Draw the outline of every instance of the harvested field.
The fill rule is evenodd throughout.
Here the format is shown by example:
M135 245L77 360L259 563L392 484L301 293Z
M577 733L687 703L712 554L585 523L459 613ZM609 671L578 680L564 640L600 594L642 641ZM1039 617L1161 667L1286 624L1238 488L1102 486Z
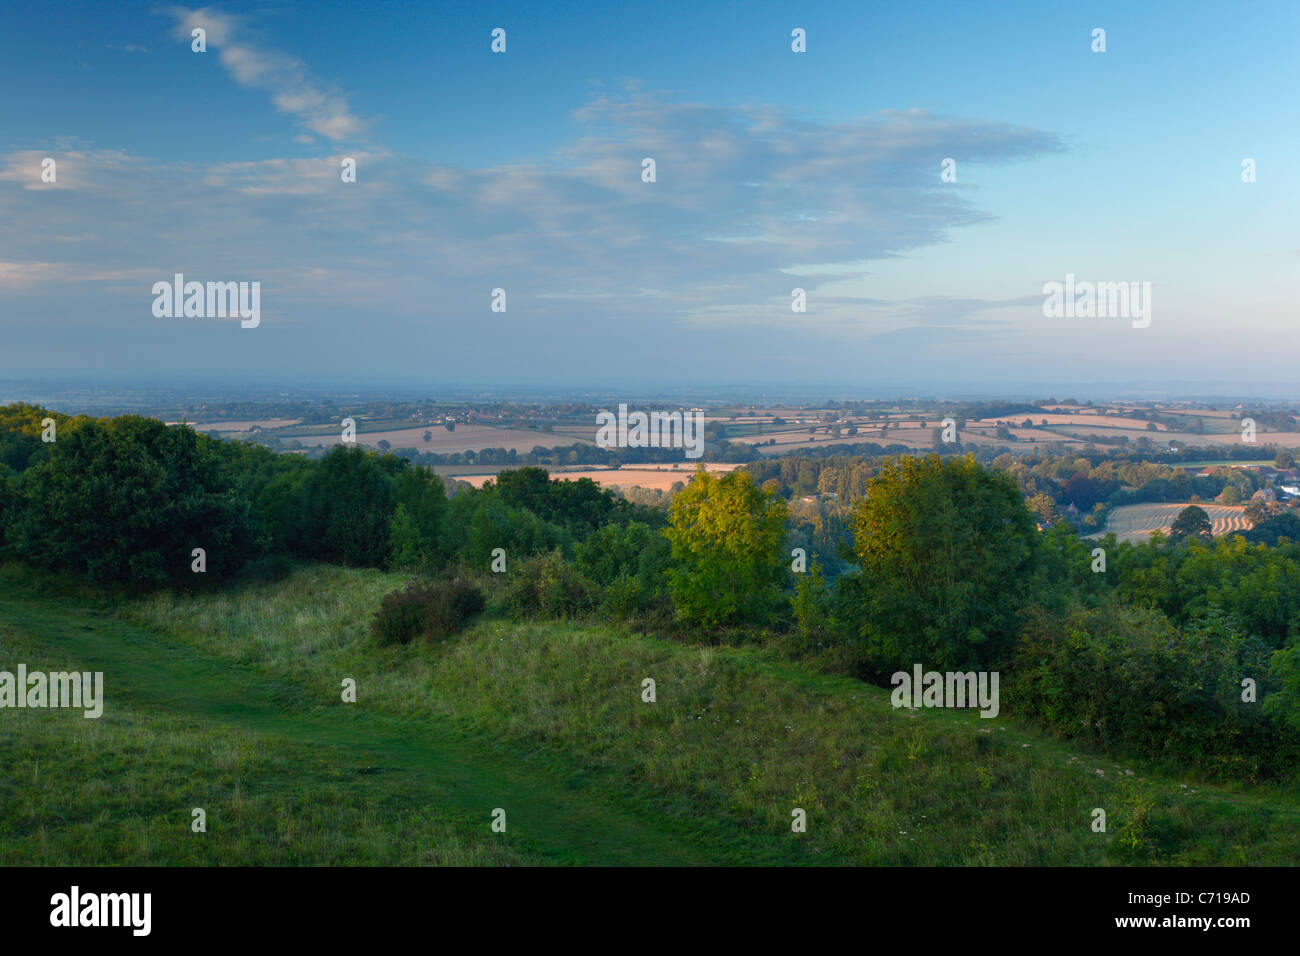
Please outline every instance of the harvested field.
M760 435L746 435L730 437L726 440L734 444L742 444L768 446L769 441L775 440L770 447L774 449L788 449L792 447L801 447L834 439L831 435L823 433L809 436L806 427L798 431L774 432L765 432ZM841 436L840 442L871 441L860 432L857 436Z
M1180 441L1189 446L1199 445L1234 446L1242 444L1241 430L1234 430L1226 433L1214 434L1171 433L1167 436L1162 434L1162 439L1169 437ZM1300 447L1300 432L1276 432L1257 430L1255 443L1260 446L1275 445L1288 449Z
M997 418L980 418L979 423L993 425L1000 420L1018 425L1026 419L1031 420L1034 425L1041 425L1045 418L1047 426L1076 426L1081 427L1146 429L1148 422L1141 419L1113 416L1105 416L1093 414L1058 414L1025 413ZM1157 430L1167 431L1167 426L1157 423Z
M1156 529L1167 534L1173 522L1182 510L1194 503L1176 503L1144 504L1124 506L1115 509L1109 514L1105 531L1089 536L1098 538L1101 534L1113 532L1119 541L1130 541L1135 543L1147 540ZM1244 506L1230 506L1200 503L1200 507L1206 512L1212 522L1212 534L1217 537L1237 531L1249 530L1250 524L1244 514Z

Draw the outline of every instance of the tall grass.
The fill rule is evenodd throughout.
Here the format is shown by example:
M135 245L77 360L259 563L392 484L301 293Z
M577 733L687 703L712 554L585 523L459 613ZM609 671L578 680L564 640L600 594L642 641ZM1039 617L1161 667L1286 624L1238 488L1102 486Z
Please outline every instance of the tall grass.
M712 846L728 861L918 864L1292 863L1300 857L1300 809L1292 789L1190 786L1158 776L1145 764L1093 756L997 720L950 712L894 710L883 690L823 674L755 647L686 647L594 624L514 623L489 618L441 647L378 648L366 631L382 596L406 580L400 575L312 566L277 584L191 597L161 595L129 607L129 617L195 645L283 678L323 684L345 673L357 677L369 707L413 721L447 725L570 781L575 800L612 801L645 808ZM791 811L807 811L808 833L791 833ZM1092 810L1107 810L1107 833L1092 832ZM641 702L644 678L656 681L657 702Z
M84 720L80 711L0 709L0 865L349 865L513 865L546 861L490 834L481 820L424 800L401 781L364 775L364 768L276 735L250 732L230 723L219 725L138 706L121 695L112 675L107 675L106 694L112 702L99 720ZM70 670L79 667L50 644L0 621L0 670L24 661L31 670ZM207 832L193 833L191 811L198 806L207 812Z

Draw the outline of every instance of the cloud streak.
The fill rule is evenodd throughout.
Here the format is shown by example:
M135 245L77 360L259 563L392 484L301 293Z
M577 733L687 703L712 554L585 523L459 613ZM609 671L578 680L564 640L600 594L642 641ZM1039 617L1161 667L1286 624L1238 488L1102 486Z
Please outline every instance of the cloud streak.
M365 123L351 111L345 98L313 77L302 62L289 54L260 47L241 38L244 28L241 19L207 7L196 9L169 7L166 11L176 22L174 36L189 42L196 27L206 32L206 44L210 50L217 50L220 62L240 86L267 91L276 110L294 117L307 129L336 143L358 136L365 128Z

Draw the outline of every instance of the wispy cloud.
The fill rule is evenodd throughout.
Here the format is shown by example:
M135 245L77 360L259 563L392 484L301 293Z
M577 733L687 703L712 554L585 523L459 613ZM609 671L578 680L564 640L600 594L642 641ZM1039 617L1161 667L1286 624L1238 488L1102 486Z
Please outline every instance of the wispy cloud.
M195 27L205 30L207 49L218 51L220 62L240 85L269 92L276 110L294 116L306 129L335 142L353 138L364 130L366 124L351 111L345 98L312 76L300 60L283 52L262 47L242 38L245 28L241 19L209 7L194 9L171 7L166 10L176 21L175 36L189 42Z

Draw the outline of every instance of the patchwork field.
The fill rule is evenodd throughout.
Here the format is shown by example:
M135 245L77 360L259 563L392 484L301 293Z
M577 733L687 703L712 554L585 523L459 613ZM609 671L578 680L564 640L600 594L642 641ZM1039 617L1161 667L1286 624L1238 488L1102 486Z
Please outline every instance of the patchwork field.
M1100 407L1053 404L1036 411L967 419L960 438L966 446L1004 445L1013 453L1031 452L1045 444L1073 446L1125 438L1129 448L1150 442L1156 451L1170 446L1231 446L1241 442L1240 409L1206 409L1178 406L1116 404ZM898 445L923 454L933 449L933 430L954 410L938 403L930 408L877 408L855 414L846 407L784 406L765 408L720 407L709 410L704 417L730 444L752 446L756 456L766 457L854 444ZM459 423L453 432L419 412L411 416L389 408L358 416L358 443L374 450L384 441L391 450L413 449L423 453L454 454L500 447L524 455L539 447L548 449L595 442L596 424L571 416L547 421L550 431L519 426L519 417L503 419L501 425ZM342 438L336 426L304 425L294 418L250 418L246 420L195 423L196 430L238 437L274 437L312 449L338 445ZM1300 449L1300 430L1282 432L1258 430L1261 456L1272 446ZM658 487L663 483L656 475L637 482L639 487ZM470 463L466 469L485 479L490 469ZM1153 423L1141 415L1160 416L1167 420ZM834 424L842 430L838 438L828 430ZM1010 439L997 435L999 429L1009 429Z
M1167 533L1180 512L1193 503L1176 503L1144 504L1124 506L1115 509L1109 514L1105 530L1089 537L1097 537L1105 533L1114 533L1119 541L1141 542L1146 540L1157 530ZM1250 524L1244 514L1244 506L1229 506L1200 503L1200 507L1206 512L1212 523L1212 534L1217 537L1237 531L1249 530Z
M568 446L576 443L594 444L595 429L571 429L548 432L477 425L459 425L452 432L439 425L421 425L409 428L357 433L357 443L374 449L381 440L390 442L393 449L414 448L419 451L445 454L489 448L501 448L526 453L539 446L547 448ZM296 439L306 446L319 447L341 444L341 434L337 432L321 435L303 436ZM424 436L427 432L430 436L427 441Z

